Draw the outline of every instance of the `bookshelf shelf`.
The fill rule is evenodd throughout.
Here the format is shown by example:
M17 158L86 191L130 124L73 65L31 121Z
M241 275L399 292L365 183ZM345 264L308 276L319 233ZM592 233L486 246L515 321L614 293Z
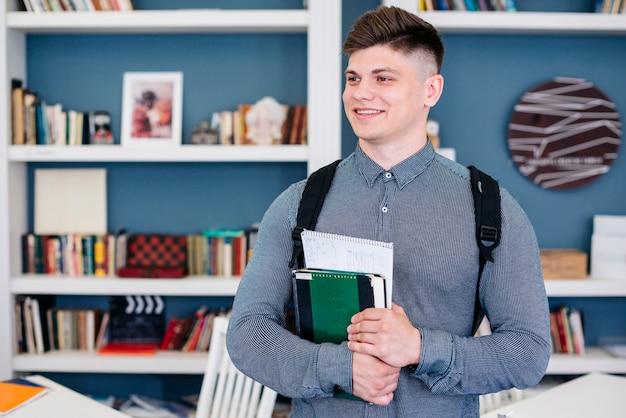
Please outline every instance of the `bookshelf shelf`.
M613 356L601 348L597 347L586 347L586 354L582 356L563 354L553 354L550 360L546 374L558 375L559 374L565 375L570 374L584 374L592 372L617 373L622 374L626 373L626 359Z
M185 353L170 351L159 351L154 355L100 355L94 352L78 351L51 351L42 355L22 354L13 357L13 370L21 372L29 372L36 370L41 372L86 373L112 373L149 374L157 372L163 374L202 374L205 368L208 354L204 352L193 352Z
M477 33L528 34L578 34L626 35L626 15L603 14L599 13L515 12L470 12L448 11L436 11L434 12L421 12L420 16L431 23L443 33L462 33L466 34Z
M180 279L163 279L101 278L91 277L25 276L11 280L11 292L16 295L23 294L52 294L75 295L124 295L131 294L173 296L196 296L200 295L223 296L234 296L239 284L239 277L228 278L203 276L192 276Z
M545 280L547 296L554 297L626 297L626 281L600 279L592 278L578 280Z
M432 24L442 33L460 33L467 34L480 33L503 34L580 34L591 35L595 34L612 35L626 35L626 14L620 14L553 12L538 12L526 11L504 12L482 11L475 12L459 11L423 11L418 14ZM383 0L382 5L393 5L401 7L414 13L418 13L418 2L411 0Z
M227 146L217 145L184 145L173 148L155 148L148 151L141 148L128 148L117 145L105 146L39 146L11 146L9 150L9 160L15 162L129 162L264 162L307 162L310 148L306 145L248 146L242 145Z
M217 38L227 35L272 34L268 42L276 44L295 35L305 35L303 47L306 51L305 80L309 140L307 145L279 146L210 146L184 145L173 148L134 149L118 146L49 147L45 146L11 146L11 101L6 99L0 107L0 119L4 128L0 150L0 180L9 187L0 187L0 315L0 381L21 372L182 374L204 372L206 353L161 352L154 356L103 356L86 352L51 352L40 355L16 354L14 300L19 295L111 296L131 294L205 298L234 296L239 283L239 277L194 276L181 279L134 279L45 276L20 276L21 255L20 238L32 222L28 203L33 201L28 179L30 163L69 166L92 162L133 163L140 170L153 169L147 165L160 162L201 163L302 163L309 173L341 156L341 54L341 2L309 0L307 8L249 10L219 9L143 10L127 12L24 13L22 0L9 0L0 6L0 39L3 45L0 61L0 96L11 98L11 79L21 79L28 85L29 71L39 71L29 55L29 36L34 35L56 39L56 35L153 35L184 34L181 42L190 41L184 48L194 48L193 38L197 37ZM49 51L63 60L63 46ZM279 62L284 56L269 52L268 59L278 58ZM240 65L244 57L234 57L232 65ZM45 82L62 84L63 80L53 79ZM78 51L83 58L92 51ZM244 41L258 37L241 36ZM234 196L241 191L231 187ZM83 106L92 106L95 99ZM95 80L102 74L92 74ZM229 71L228 67L215 72ZM131 37L133 42L141 37Z
M7 28L31 33L106 33L111 34L148 33L152 34L161 33L306 33L309 23L309 13L305 10L256 10L191 9L187 10L143 10L128 12L97 12L45 13L11 12L7 13Z

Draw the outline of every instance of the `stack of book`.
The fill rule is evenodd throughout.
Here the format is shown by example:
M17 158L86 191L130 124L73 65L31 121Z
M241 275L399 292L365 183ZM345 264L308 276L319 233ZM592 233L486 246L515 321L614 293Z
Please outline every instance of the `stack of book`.
M24 4L27 11L32 12L62 12L85 11L131 11L135 9L132 0L24 0Z
M584 336L582 315L580 311L566 306L562 306L551 310L550 315L552 350L553 353L571 354L581 355L585 353L585 341Z
M216 310L210 310L205 306L201 306L193 315L186 317L173 317L169 322L162 340L159 346L160 350L168 350L188 352L205 352L209 350L209 346L214 318L218 316L226 316L230 313L224 309Z
M516 5L514 0L418 0L418 10L421 11L483 11L516 11Z

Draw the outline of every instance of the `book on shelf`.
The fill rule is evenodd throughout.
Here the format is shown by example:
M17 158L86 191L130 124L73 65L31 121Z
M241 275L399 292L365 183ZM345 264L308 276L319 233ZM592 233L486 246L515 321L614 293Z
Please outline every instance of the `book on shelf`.
M468 11L472 12L477 11L517 11L516 5L514 0L420 0L418 3L418 11Z
M156 353L163 336L164 328L164 302L160 296L137 295L129 295L127 296L111 296L109 300L109 313L107 334L107 342L97 350L102 354L113 354L117 353L132 354L135 347L137 354L145 354Z
M24 88L21 80L13 79L12 82L11 101L12 107L12 145L25 145L25 135L24 92Z
M114 276L117 259L117 236L113 234L96 235L84 234L40 235L32 233L26 233L21 236L22 256L22 274L44 274L63 275L72 277L81 276Z
M49 389L43 386L22 378L15 378L0 382L0 415L5 415L10 413L18 408L36 400L47 393L48 393Z
M186 317L177 316L170 319L165 333L159 345L160 350L178 351L187 352L205 352L209 350L210 340L214 319L218 316L228 315L229 311L222 309L216 310L201 306L193 314Z
M200 252L196 251L196 261L205 267L203 274L230 277L234 275L239 276L243 273L247 260L247 242L246 231L242 229L207 229L202 231L203 242L196 241L195 244L200 248Z
M561 306L550 310L550 330L552 345L552 352L556 353L581 355L585 353L585 342L583 324L583 317L581 311L567 306Z
M136 10L132 0L44 0L23 0L26 11L31 12L73 12L96 11L115 11L119 12Z

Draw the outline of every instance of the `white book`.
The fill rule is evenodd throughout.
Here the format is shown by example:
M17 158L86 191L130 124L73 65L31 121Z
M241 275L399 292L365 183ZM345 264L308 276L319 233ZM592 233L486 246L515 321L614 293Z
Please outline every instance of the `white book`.
M33 331L35 346L35 351L39 354L43 354L44 352L43 330L41 320L39 303L36 298L32 298L30 303L32 323L33 323Z
M34 333L33 324L33 320L31 308L32 297L26 297L24 301L23 310L23 316L25 331L26 335L25 336L26 347L29 354L36 354L36 349Z
M107 233L107 210L106 169L94 168L85 169L35 169L34 218L34 233L41 235L84 234L101 235Z
M306 230L301 233L306 268L312 269L321 269L370 273L382 275L385 279L387 292L387 306L392 306L393 264L393 243L365 239L316 231Z

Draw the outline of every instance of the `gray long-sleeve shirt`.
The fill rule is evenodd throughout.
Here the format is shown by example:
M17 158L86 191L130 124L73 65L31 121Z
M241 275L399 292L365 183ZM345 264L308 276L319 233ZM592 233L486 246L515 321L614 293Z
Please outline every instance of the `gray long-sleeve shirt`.
M422 351L419 366L412 373L408 367L402 370L393 401L386 407L332 397L336 385L351 393L352 388L352 354L345 344L315 344L301 339L285 329L285 313L292 300L290 257L292 253L292 233L304 181L292 185L275 200L263 218L253 255L243 277L236 296L227 336L228 350L236 366L251 377L292 399L292 417L479 417L478 394L494 392L513 387L525 388L536 384L544 374L550 356L549 313L535 234L527 216L506 190L502 189L502 234L500 246L494 251L495 263L488 263L481 279L480 299L493 331L491 335L478 338L471 336L479 258L475 235L474 209L467 168L438 155L429 143L424 149L386 172L358 149L339 165L318 221L316 230L394 243L393 301L403 307L410 320L422 332Z

